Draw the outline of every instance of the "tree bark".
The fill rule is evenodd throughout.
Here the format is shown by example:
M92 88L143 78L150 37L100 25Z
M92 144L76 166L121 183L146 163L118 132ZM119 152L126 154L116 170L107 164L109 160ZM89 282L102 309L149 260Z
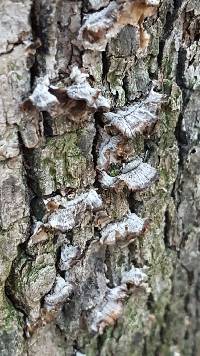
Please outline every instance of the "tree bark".
M200 5L198 0L124 1L88 0L78 1L56 0L3 0L0 5L0 118L1 131L0 142L0 282L0 352L1 356L32 355L160 355L199 355L200 351L200 248L200 66Z

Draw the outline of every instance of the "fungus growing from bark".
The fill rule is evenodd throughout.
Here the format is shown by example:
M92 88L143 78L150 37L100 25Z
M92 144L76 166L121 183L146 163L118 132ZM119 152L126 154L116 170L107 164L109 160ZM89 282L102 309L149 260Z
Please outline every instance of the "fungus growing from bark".
M124 165L119 175L111 176L104 171L99 172L99 181L104 188L113 188L117 189L126 187L132 191L140 191L145 189L149 187L158 177L157 170L147 163L143 163L141 159L138 158L130 162L124 164Z
M98 10L108 5L109 4L109 0L87 0L86 4L88 9L93 10Z
M76 65L72 70L70 77L73 83L70 87L62 88L50 87L50 92L56 96L61 103L64 102L68 105L68 107L72 106L76 104L77 106L77 100L81 105L82 101L85 105L85 109L89 111L94 112L100 110L105 111L109 110L110 106L109 102L106 98L102 96L100 90L91 87L87 80L89 74L82 72Z
M133 286L137 288L140 287L144 288L147 293L149 290L147 281L148 277L144 271L145 268L137 268L133 267L128 271L123 273L122 276L121 285L118 286L108 290L105 296L103 301L98 305L97 305L92 314L92 318L91 329L96 332L102 334L106 326L113 326L121 315L123 311L123 305L126 298L130 292L128 288L129 286Z
M99 210L101 211L97 211L95 215L95 219L94 221L95 227L98 227L99 229L104 227L112 220L111 216L109 216L106 210Z
M57 309L69 298L73 291L73 286L67 282L66 283L65 279L60 276L57 276L52 289L49 294L46 295L44 301L44 308L48 309L46 310Z
M38 109L40 111L46 111L51 112L52 108L59 103L56 97L49 92L49 88L50 84L49 80L46 76L45 78L40 79L32 94L29 98L28 101L32 103L32 105Z
M49 323L56 319L57 316L64 303L70 298L73 292L73 286L63 278L61 276L57 276L52 287L50 291L44 298L44 304L42 308L40 308L39 313L37 318L33 319L27 318L26 323L25 332L27 337L30 337L36 330Z
M73 84L65 88L62 88L54 86L50 86L48 78L44 78L43 80L39 82L35 89L33 93L28 100L36 107L41 111L48 111L56 104L65 104L65 107L70 113L70 109L73 109L76 104L77 106L77 100L79 103L79 110L84 109L89 111L94 112L98 110L108 110L110 107L110 103L106 98L102 96L100 90L91 87L87 80L89 74L82 72L76 65L72 70L70 78Z
M48 234L47 230L44 225L43 223L38 221L39 222L36 222L33 233L30 238L28 242L28 248L39 243L41 243L48 240Z
M140 37L141 47L148 45L148 40L147 35L143 28L143 22L145 18L153 15L156 13L157 7L159 4L159 0L150 1L148 0L120 0L116 1L111 1L109 5L105 8L100 11L90 14L85 16L83 25L80 29L78 39L85 49L88 49L100 51L104 51L109 40L117 35L124 26L129 25L135 26L139 27L140 31ZM146 40L144 42L144 36Z
M66 198L58 196L51 198L47 200L47 205L50 201L52 202L56 202L58 206L58 209L52 212L47 218L47 222L46 226L62 232L65 232L72 229L77 226L79 226L84 219L86 211L90 211L97 210L102 206L102 200L98 195L95 190L91 189L89 192L81 194L74 199L69 202Z
M61 88L62 87L51 86L47 77L38 80L38 83L30 97L22 103L21 108L24 112L29 112L29 115L36 110L48 112L52 118L64 117L68 120L82 123L90 118L90 114L100 110L101 111L108 111L110 108L110 103L106 98L102 96L100 90L91 87L87 80L88 74L82 72L76 65L72 70L70 78L72 84L70 86Z
M109 290L108 291L104 301L99 305L96 307L93 313L93 321L91 325L91 329L96 332L100 334L102 334L106 326L113 326L122 313L123 309L123 302L127 295L127 288L125 284L124 285L118 286Z
M161 103L162 98L162 94L156 92L152 89L146 99L136 104L121 108L115 112L108 112L103 115L103 120L105 124L105 127L107 130L117 132L128 138L132 138L138 133L149 133L149 132L158 120L157 111Z
M94 189L91 189L89 192L80 194L71 200L67 200L67 198L59 195L47 199L43 199L46 208L46 212L42 220L43 221L37 221L32 235L29 240L28 247L30 247L35 244L42 242L49 238L47 234L49 230L57 230L63 232L69 231L75 227L79 226L83 221L87 211L96 211L101 208L102 204L102 200Z
M101 234L100 243L106 245L114 245L118 244L121 245L125 245L129 244L132 240L138 237L144 233L148 225L147 221L144 220L140 218L135 214L134 213L130 213L122 219L122 220L110 223L101 230Z

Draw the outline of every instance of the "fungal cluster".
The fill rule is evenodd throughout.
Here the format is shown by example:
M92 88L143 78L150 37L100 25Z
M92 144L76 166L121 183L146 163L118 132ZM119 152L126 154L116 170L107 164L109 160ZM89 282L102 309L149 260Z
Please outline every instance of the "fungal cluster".
M124 26L129 25L135 26L139 27L140 33L140 43L141 47L147 47L149 40L149 36L143 27L143 22L145 18L154 15L156 11L159 4L159 0L150 1L148 0L118 0L116 1L111 1L108 6L99 11L85 16L83 25L80 30L78 39L82 46L86 49L101 51L104 51L109 40L117 35Z
M22 108L30 107L32 106L36 108L40 111L47 111L55 116L56 108L60 115L59 108L61 108L67 112L72 120L78 120L77 115L80 110L80 115L84 115L84 111L86 111L87 116L90 112L94 112L100 110L109 110L110 105L107 99L102 96L100 90L91 87L87 80L88 75L80 70L77 66L73 66L70 77L71 81L71 85L67 87L63 87L51 86L49 82L48 78L40 79L38 83L34 90L32 95L22 104Z
M88 76L85 72L80 70L77 66L73 66L69 80L69 85L67 87L62 85L60 86L50 85L49 77L38 78L37 83L33 92L21 105L21 109L24 115L21 133L25 146L29 148L39 147L40 141L41 131L45 130L42 126L42 117L45 115L49 115L51 121L53 121L55 126L52 130L56 132L57 121L62 118L62 126L64 126L64 132L73 130L82 127L91 120L91 115L97 111L103 112L110 110L110 103L101 93L99 89L93 88L87 80Z
M163 96L156 92L153 84L149 93L138 101L117 109L111 107L109 100L104 96L99 88L93 87L91 79L84 69L74 65L66 81L53 86L48 77L39 78L32 93L22 104L23 122L21 134L25 146L32 149L38 161L39 156L48 173L44 173L42 163L37 165L37 174L41 174L45 184L45 174L53 174L55 182L59 175L69 176L68 184L55 184L56 189L47 189L42 192L38 189L35 201L34 224L32 234L26 244L27 255L32 256L30 260L22 256L16 262L13 274L15 281L13 289L13 282L8 280L8 287L12 285L12 292L17 304L27 315L27 335L31 334L36 328L56 318L63 308L78 297L79 301L73 311L78 319L84 305L85 321L90 331L102 333L107 326L114 325L122 313L125 300L137 287L148 293L147 275L144 269L131 266L129 270L121 273L120 282L109 283L106 272L106 252L110 249L126 248L131 242L144 234L149 224L147 218L143 219L131 212L126 197L124 204L125 208L114 215L108 197L120 196L122 191L138 192L148 188L158 179L158 171L132 150L133 141L139 136L150 135L158 120L158 113ZM104 51L109 40L116 36L123 27L128 24L139 28L141 48L147 44L149 37L143 28L144 18L154 15L159 4L157 0L120 0L116 1L88 1L88 10L97 10L85 16L76 42L84 49L94 51ZM80 135L80 129L87 130L90 124L94 132L92 153L96 160L95 165L96 181L98 188L94 188L93 180L88 181L81 186L77 186L73 183L76 178L70 170L66 155L69 154L72 160L81 153L83 158L88 147L87 139ZM76 136L80 149L73 152L64 150L68 135L61 139L60 151L64 158L63 168L59 157L55 158L55 165L48 169L52 161L43 149L48 143L51 150L57 133L54 129L57 121L62 118L63 132ZM51 122L51 140L43 135L45 117ZM26 279L28 270L30 276L36 274L32 288L32 297L31 299L25 285L33 283ZM74 170L79 170L79 162L74 164ZM98 118L93 116L98 111Z
M161 95L151 90L146 99L132 106L119 109L115 112L102 113L103 127L98 127L97 160L97 178L101 186L99 192L92 188L86 192L69 194L61 190L59 194L48 197L42 199L43 211L43 217L35 222L33 233L28 242L27 246L29 253L34 253L35 246L48 244L50 235L61 235L64 239L61 245L60 259L58 263L58 271L51 280L41 309L39 303L42 290L38 287L38 295L35 302L25 311L29 313L29 321L27 325L27 335L31 334L38 325L42 325L56 317L65 303L69 302L77 292L77 282L82 285L84 278L84 274L80 274L80 265L83 261L87 249L79 244L73 245L66 241L65 234L94 223L99 231L97 237L92 237L93 241L90 253L96 256L107 247L115 246L124 248L137 238L144 234L148 226L148 221L139 217L134 213L129 212L118 219L111 219L104 209L105 199L101 195L101 191L115 191L119 193L123 188L132 191L141 191L151 186L158 176L156 169L147 163L144 163L140 157L134 157L130 145L136 135L149 134L158 120L157 112L162 99ZM130 271L122 273L121 284L110 288L106 287L108 282L104 272L99 281L102 290L98 301L90 301L88 305L89 311L88 322L92 331L102 333L106 326L113 325L122 313L124 302L132 290L130 286L147 288L147 275L143 270L132 267ZM51 92L47 89L38 98L35 92L29 99L38 110L46 109L51 110L52 106L60 104L52 98ZM92 98L88 96L87 101L88 107L98 109L97 102L93 103ZM86 75L82 74L77 80L77 88L85 82ZM113 174L110 169L114 163L119 169ZM71 77L75 78L78 72L76 68ZM71 89L77 101L76 91ZM120 124L120 117L124 124ZM19 303L24 305L23 300ZM101 219L101 224L97 223Z

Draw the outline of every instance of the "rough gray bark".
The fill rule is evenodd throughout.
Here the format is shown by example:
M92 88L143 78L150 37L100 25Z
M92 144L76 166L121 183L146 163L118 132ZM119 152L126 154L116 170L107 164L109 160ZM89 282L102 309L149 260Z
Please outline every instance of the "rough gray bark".
M157 355L200 355L200 266L199 262L200 170L200 109L199 105L200 79L200 5L198 0L163 0L129 1L86 0L82 1L52 0L3 0L0 5L0 208L1 244L0 265L0 355L7 355Z

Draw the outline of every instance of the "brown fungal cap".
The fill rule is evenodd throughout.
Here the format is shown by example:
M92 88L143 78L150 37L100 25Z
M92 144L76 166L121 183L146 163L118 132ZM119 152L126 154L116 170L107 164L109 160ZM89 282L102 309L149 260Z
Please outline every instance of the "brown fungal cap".
M66 118L72 121L84 121L88 119L89 114L99 110L102 111L108 111L110 108L110 103L106 98L102 96L100 90L95 88L91 87L87 80L88 74L84 73L76 66L72 68L70 78L72 82L70 86L61 88L55 86L51 86L47 77L38 79L38 83L33 92L21 105L21 109L26 112L26 111L30 112L35 110L42 111L47 111L53 117L57 117L62 115L66 115Z
M79 32L78 39L85 49L88 49L100 51L104 51L107 44L110 39L116 36L123 27L127 25L138 26L143 30L142 25L144 18L154 15L159 4L159 0L139 0L119 0L117 1L111 1L109 5L100 11L93 13L89 15L85 16L85 21Z
M100 90L95 88L91 87L87 80L88 74L82 72L76 65L72 70L70 77L73 83L71 86L64 88L50 87L49 91L54 95L55 95L61 104L66 104L67 108L65 109L72 107L77 106L81 107L80 106L82 102L82 112L84 109L92 112L100 110L105 111L109 110L110 106L109 102L106 98L102 96Z
M119 162L121 158L127 158L128 153L130 150L127 143L122 137L118 136L111 136L104 130L100 128L99 129L99 134L100 136L98 142L98 148L97 146L98 151L97 168L100 170L107 170L111 164Z

